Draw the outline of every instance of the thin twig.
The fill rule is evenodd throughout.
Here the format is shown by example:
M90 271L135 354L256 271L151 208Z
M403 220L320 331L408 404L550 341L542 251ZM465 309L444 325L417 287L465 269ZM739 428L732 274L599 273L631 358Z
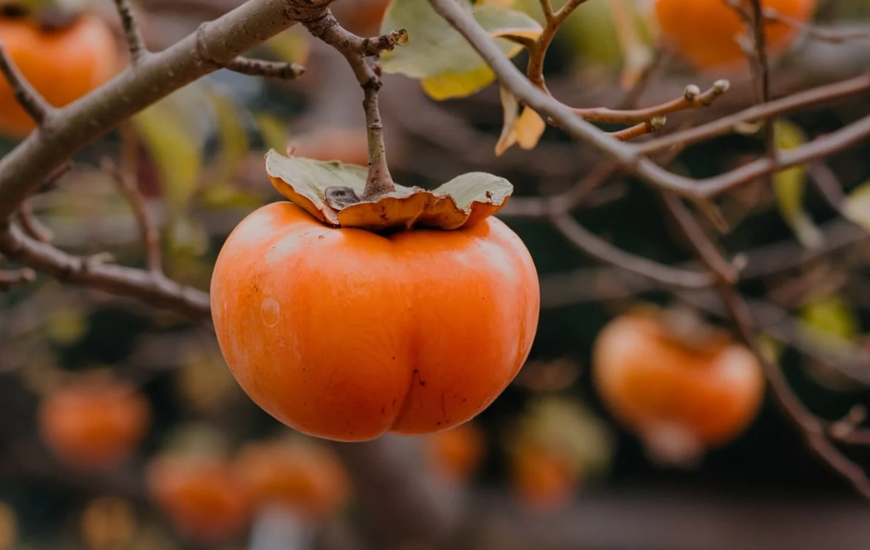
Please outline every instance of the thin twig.
M19 207L16 213L16 217L22 228L29 235L40 242L47 243L53 239L53 235L52 231L43 225L33 213L30 200L25 200Z
M315 20L303 23L311 34L337 50L346 58L364 92L363 107L366 115L368 148L368 174L362 200L370 200L395 190L395 184L391 176L387 160L382 125L378 103L378 93L382 84L378 74L366 61L366 57L376 57L383 53L408 42L408 33L404 30L397 30L383 36L374 38L361 38L345 30L328 10L323 16Z
M706 107L710 105L720 96L727 91L730 85L727 80L718 80L709 89L703 92L695 85L687 86L682 97L658 105L642 109L622 110L603 108L578 108L573 110L577 115L586 120L595 122L625 124L634 124L650 120L657 117L685 110Z
M629 141L638 137L658 131L665 126L667 119L663 116L657 116L649 120L621 130L609 133L621 141Z
M716 281L710 274L670 267L653 261L630 254L602 240L584 228L569 213L559 213L551 215L550 219L554 226L573 244L579 249L598 259L620 267L651 279L664 286L683 288L708 288Z
M225 68L238 73L247 75L289 80L297 78L305 73L305 67L297 63L277 62L238 57L227 65Z
M132 62L137 63L141 57L149 53L134 16L132 8L128 0L114 0L119 15L121 20Z
M15 98L19 105L24 109L37 125L43 125L55 110L35 89L22 74L1 43L0 45L0 70L12 89Z
M35 280L36 275L34 271L28 268L23 269L13 270L4 270L0 269L0 291L8 290L13 286L29 283Z
M138 142L136 135L128 125L122 125L121 131L122 137L122 144L121 167L116 166L109 158L102 160L102 169L111 176L119 191L130 205L141 233L146 252L146 265L149 272L158 273L162 272L162 264L159 229L149 213L146 201L139 188L136 176L136 164L138 160Z
M770 21L778 22L792 27L806 33L809 37L826 42L837 44L852 41L870 40L870 30L850 31L843 31L835 29L827 29L790 17L779 12L775 8L764 7L763 12L765 18Z

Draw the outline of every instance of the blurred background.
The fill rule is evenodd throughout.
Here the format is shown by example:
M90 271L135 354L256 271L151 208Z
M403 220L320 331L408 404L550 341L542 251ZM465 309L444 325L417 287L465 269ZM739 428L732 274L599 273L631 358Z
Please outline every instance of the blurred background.
M593 384L593 344L607 323L640 304L709 304L702 297L679 296L586 257L545 221L514 216L509 206L502 217L527 244L541 277L542 311L534 348L518 379L469 426L431 437L387 437L369 445L334 445L293 434L250 402L228 372L210 327L138 302L44 278L0 295L0 549L240 549L353 548L596 549L861 549L870 546L870 507L815 457L768 396L740 435L677 463L661 459L640 435L617 421ZM172 95L133 120L139 186L160 226L164 268L172 279L207 291L214 260L230 230L252 209L280 199L262 170L265 150L292 147L301 156L366 164L362 94L342 57L293 27L255 52L258 57L303 63L308 71L297 81L275 81L220 71ZM774 311L770 347L799 397L817 416L834 422L868 402L870 340L862 332L870 323L870 250L865 227L844 221L814 176L789 189L754 182L718 204L731 229L721 238L730 253L747 252L754 275L740 288L754 303L764 333L764 312ZM381 96L390 165L397 182L431 188L465 171L487 171L510 179L518 197L554 194L573 188L600 165L598 154L549 127L536 149L494 154L503 118L496 86L466 98L437 102L426 96L417 81L388 73ZM31 200L36 216L53 232L55 245L80 255L108 253L121 265L145 265L136 219L100 161L121 154L121 134L116 132L86 150L61 185ZM626 97L626 53L614 24L613 3L591 0L575 13L557 37L546 63L547 84L555 97L572 106L616 106ZM670 265L691 260L684 241L649 188L619 173L589 192L576 218L596 234L632 252ZM832 42L803 37L772 68L772 93L777 97L861 74L870 66L870 40ZM710 107L674 121L704 123L756 102L747 67L696 73L676 56L666 54L635 102L643 107L679 97L688 83L707 88L718 78L730 78L730 91ZM241 2L237 0L141 0L135 5L148 45L161 50ZM699 178L729 170L763 151L761 139L737 134L689 148L670 168ZM791 115L787 122L811 140L870 113L867 95ZM863 0L820 1L814 22L829 29L870 31L870 5ZM839 153L822 167L849 192L870 180L869 144ZM384 0L337 0L332 10L347 28L363 36L378 33ZM126 418L117 449L97 448L99 437L77 427L103 415ZM797 196L801 214L823 235L822 244L808 247L794 231L794 211L782 205ZM653 57L654 31L639 26L638 39ZM254 506L256 491L268 493L282 506ZM859 465L870 465L870 455L859 446L847 450ZM540 18L536 1L518 0L516 7ZM715 307L704 307L708 322L722 324ZM110 466L97 464L113 452L124 459ZM263 472L263 478L241 483L247 472ZM99 6L116 27L112 5Z

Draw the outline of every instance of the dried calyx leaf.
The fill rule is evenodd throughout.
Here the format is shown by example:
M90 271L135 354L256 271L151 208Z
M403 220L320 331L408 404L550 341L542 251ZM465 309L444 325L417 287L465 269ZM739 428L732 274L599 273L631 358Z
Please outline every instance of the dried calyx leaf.
M362 200L368 171L365 167L334 162L326 162L296 157L288 158L271 149L266 156L266 170L271 182L282 195L322 222L337 227L348 227L379 231L416 228L432 228L451 230L473 225L496 213L507 203L513 191L513 186L506 179L489 174L476 172L461 175L433 190L397 185L395 191L370 200Z

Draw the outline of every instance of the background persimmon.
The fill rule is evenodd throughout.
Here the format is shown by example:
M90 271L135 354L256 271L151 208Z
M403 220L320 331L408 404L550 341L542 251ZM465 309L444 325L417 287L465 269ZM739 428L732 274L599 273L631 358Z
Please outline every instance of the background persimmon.
M703 337L692 341L676 336L665 317L658 312L634 311L623 315L610 323L598 336L594 351L594 382L605 405L622 424L642 437L653 438L648 445L671 444L683 447L674 451L693 452L693 442L698 450L727 443L744 431L757 414L764 396L764 378L757 360L748 349L732 342L726 333L699 327L694 333ZM651 448L653 452L666 450Z
M146 486L149 496L179 532L193 541L203 544L214 544L226 541L239 534L246 528L250 519L250 498L245 485L237 478L231 465L223 459L179 454L166 454L155 459L149 464L146 479Z
M365 166L368 162L368 146L365 128L354 128L322 127L292 139L290 143L294 155L317 160L334 161Z
M277 440L251 443L241 450L235 464L236 472L249 491L255 506L264 507L279 505L303 517L313 520L321 520L335 513L346 501L350 492L350 480L343 466L336 457L325 448L311 443Z
M736 12L723 0L655 0L655 12L663 40L697 69L707 69L725 67L742 62L746 58L736 38L745 32L744 23ZM811 19L815 11L816 0L762 0L763 7L772 9L789 18L805 23ZM771 55L782 53L790 47L799 32L795 27L776 21L771 21L765 24L765 35Z
M115 37L107 24L95 15L83 14L68 26L58 29L43 29L30 19L0 16L0 40L8 54L32 86L53 106L61 107L74 101L110 79L117 71L120 63ZM0 79L0 131L13 137L23 137L35 127L30 117L18 104L9 85L4 79Z
M38 416L41 437L54 454L70 466L80 469L93 470L111 468L129 457L145 434L150 424L150 411L148 402L131 387L122 383L103 380L83 380L62 388L49 395L41 404Z
M510 458L510 479L512 489L523 505L532 510L543 512L552 511L564 507L572 498L582 479L581 472L570 459L544 447L527 445L513 451Z
M483 432L472 422L468 422L455 428L434 434L426 439L426 448L430 462L435 470L448 479L463 482L473 475L482 462L486 449L486 443Z
M390 431L415 435L439 431L468 421L493 402L517 374L529 352L537 326L540 296L535 266L522 241L502 222L492 217L466 228L452 231L410 230L385 236L362 230L327 227L292 203L278 202L258 209L241 222L227 240L216 263L211 286L213 318L222 352L240 385L257 404L290 427L307 434L335 440L354 441L370 440Z

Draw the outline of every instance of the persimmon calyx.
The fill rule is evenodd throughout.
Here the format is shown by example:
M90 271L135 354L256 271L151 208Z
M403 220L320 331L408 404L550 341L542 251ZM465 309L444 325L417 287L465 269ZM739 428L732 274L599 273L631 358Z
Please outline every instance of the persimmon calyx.
M271 149L266 155L266 170L270 180L279 193L323 223L338 227L359 228L374 231L395 229L428 228L451 230L473 225L498 212L508 201L513 191L513 185L505 179L491 174L476 172L461 175L433 190L396 185L396 190L371 200L362 200L367 176L367 168L333 161L327 162L297 157L286 157Z

